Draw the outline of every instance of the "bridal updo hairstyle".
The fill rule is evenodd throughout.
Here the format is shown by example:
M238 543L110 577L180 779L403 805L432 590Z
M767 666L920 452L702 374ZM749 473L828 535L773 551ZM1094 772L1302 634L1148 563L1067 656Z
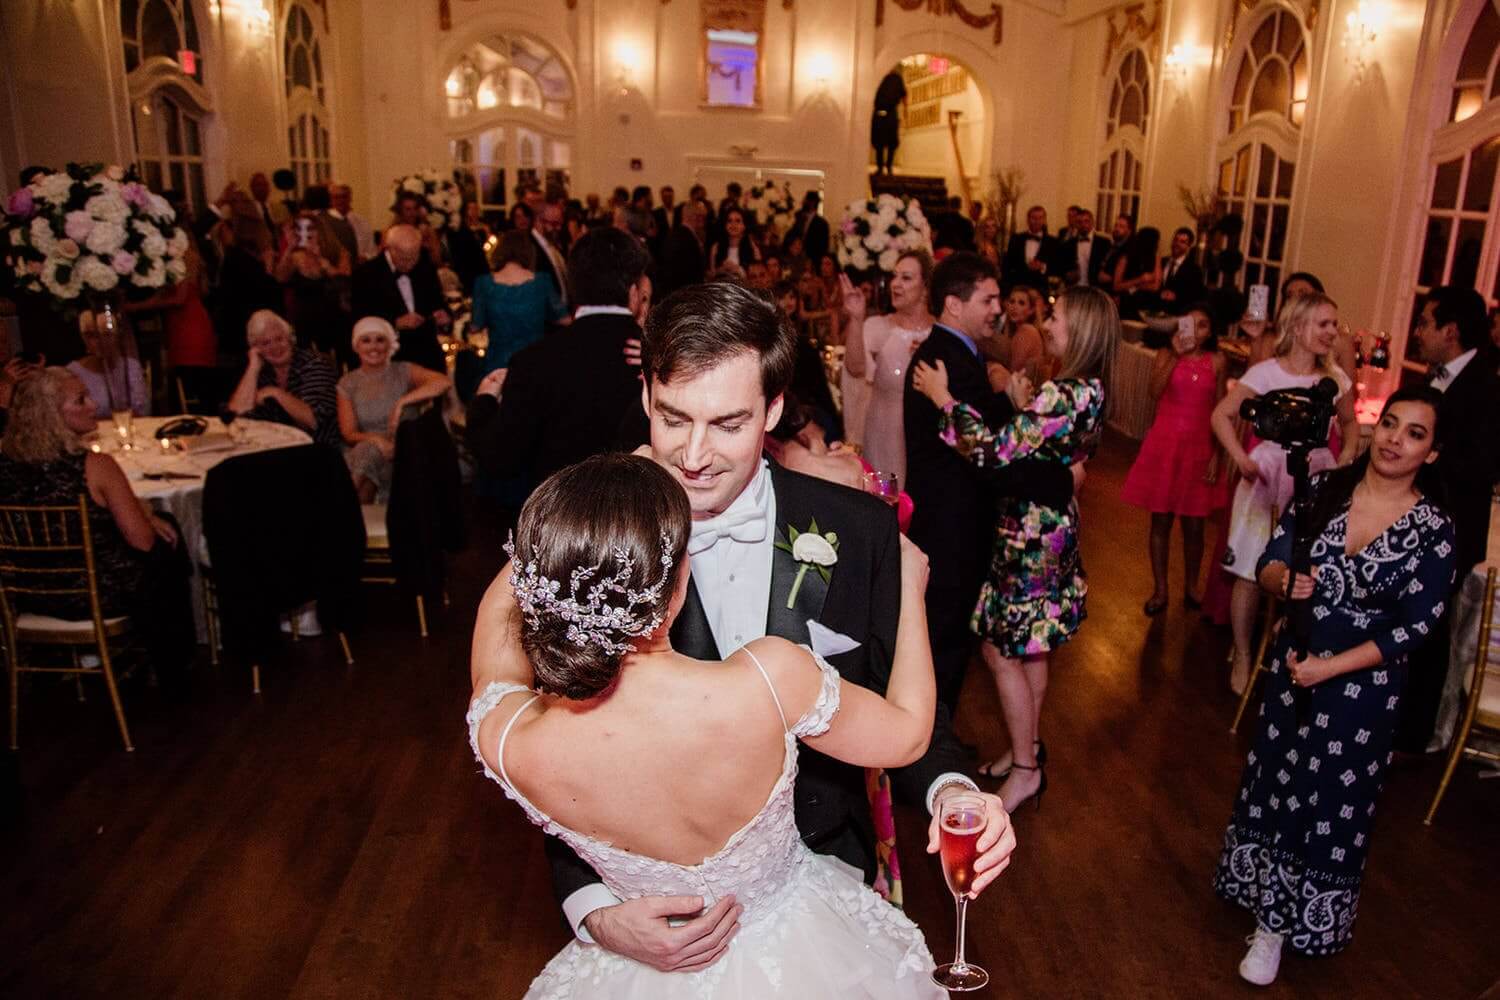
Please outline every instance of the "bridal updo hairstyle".
M691 510L683 488L653 460L627 454L597 455L553 474L537 488L523 506L515 533L513 563L518 568L535 560L538 574L560 584L556 597L567 600L573 572L599 567L577 587L582 601L596 582L613 577L621 569L613 551L621 548L632 557L632 571L623 584L633 592L655 587L663 578L662 554L664 534L672 564L654 602L633 607L630 619L637 624L667 613L689 538ZM523 614L520 640L533 668L536 690L576 700L592 698L607 689L616 679L623 657L592 642L577 643L567 635L570 625L560 614L542 610L529 622ZM606 592L603 600L616 608L626 603L624 595ZM605 633L613 642L628 642L632 638L620 630Z

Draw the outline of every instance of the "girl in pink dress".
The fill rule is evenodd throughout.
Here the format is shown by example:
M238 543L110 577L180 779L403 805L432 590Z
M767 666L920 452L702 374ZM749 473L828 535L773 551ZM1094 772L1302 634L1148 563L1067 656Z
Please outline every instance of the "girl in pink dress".
M1197 585L1203 550L1205 517L1227 503L1226 477L1222 475L1210 424L1211 411L1226 391L1226 365L1217 351L1212 323L1206 307L1195 307L1186 314L1193 320L1193 337L1176 336L1170 345L1158 349L1149 388L1157 402L1155 418L1122 488L1122 500L1151 512L1149 550L1154 582L1153 593L1143 609L1148 616L1160 613L1168 603L1169 543L1174 517L1181 517L1184 561L1184 605L1198 608Z

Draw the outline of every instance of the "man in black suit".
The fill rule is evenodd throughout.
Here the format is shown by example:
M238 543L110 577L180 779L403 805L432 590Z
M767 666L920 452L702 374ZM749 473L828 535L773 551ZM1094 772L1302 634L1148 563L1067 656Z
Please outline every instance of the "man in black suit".
M960 694L964 674L977 639L968 626L990 557L996 496L1004 495L1048 500L1051 505L1066 509L1073 490L1072 473L1055 463L1025 462L982 472L938 437L939 411L912 386L911 373L919 363L945 366L953 398L976 408L992 427L1006 421L1013 411L1008 396L992 391L978 344L991 335L993 319L1000 313L999 285L993 266L975 253L953 254L935 268L929 285L930 309L938 318L927 340L914 352L905 383L903 416L907 454L907 482L903 485L915 504L908 537L929 555L931 576L925 600L940 703L952 711Z
M573 325L559 328L515 354L507 371L492 372L482 382L467 411L467 441L484 471L497 476L522 475L533 487L551 474L588 456L610 450L612 433L630 408L639 408L640 372L625 361L626 340L641 337L640 322L650 298L647 251L631 236L610 226L588 232L578 240L569 255L568 268L579 303Z
M1490 324L1484 299L1472 289L1441 285L1428 293L1413 335L1422 360L1429 364L1428 384L1443 394L1437 429L1442 446L1435 464L1446 495L1442 504L1454 519L1457 538L1456 588L1486 555L1494 483L1500 479L1500 378L1489 339ZM1429 745L1447 671L1449 652L1449 625L1452 600L1431 639L1414 653L1395 738L1396 749L1410 753L1423 753Z
M1161 266L1162 278L1159 296L1162 306L1167 312L1180 315L1195 303L1201 301L1206 293L1202 270L1190 257L1194 241L1194 232L1183 226L1175 231L1168 256L1162 258Z
M1079 209L1076 218L1077 235L1065 245L1064 259L1068 265L1064 281L1069 285L1077 284L1090 285L1095 283L1096 277L1102 269L1110 250L1110 242L1094 231L1094 213L1087 209Z
M808 261L816 262L829 253L830 231L828 222L818 211L821 199L818 191L807 191L804 196L801 209L789 235L801 236L803 243L804 254Z
M1002 270L1007 286L1028 285L1046 293L1049 275L1062 276L1066 269L1060 262L1059 242L1047 232L1046 210L1040 206L1032 206L1027 213L1027 231L1011 236L1002 265Z
M682 289L650 312L643 349L644 404L650 417L650 452L686 490L692 506L691 583L671 636L676 651L713 661L768 633L808 644L835 666L846 681L883 693L889 679L899 610L899 537L893 510L866 494L780 468L762 456L763 434L779 420L794 365L795 333L772 302L734 283L715 282ZM668 916L695 914L705 901L696 898L616 900L581 859L559 841L547 840L562 908L581 938L665 971L703 967L720 955L734 923L728 906L717 905L680 927L669 926ZM795 790L797 826L810 847L874 874L874 843L862 771L803 748ZM950 794L973 791L944 711L938 708L930 748L922 760L891 772L896 794L933 810ZM476 692L493 680L530 679L508 622L515 602L503 583L487 592L477 618L472 671ZM829 581L806 573L791 608L786 607L799 564L776 544L794 526L804 531L815 518L820 532L836 532L840 543ZM985 795L988 824L979 842L976 869L993 877L1014 844L999 798ZM980 876L976 891L991 880Z
M449 325L449 317L444 307L445 301L434 265L424 253L420 231L410 225L397 224L388 228L384 235L384 251L358 267L352 277L352 311L356 319L371 315L385 318L398 328L401 344L397 357L446 374L446 366L437 338L437 327Z
M1094 279L1091 283L1107 291L1113 292L1114 275L1118 261L1125 257L1135 231L1134 220L1130 215L1122 214L1114 219L1111 241L1101 264L1094 273Z
M931 221L933 233L933 244L935 250L971 251L975 249L975 225L962 212L962 198L956 195L949 198L946 210L936 213Z
M537 248L537 274L547 276L555 286L564 309L570 311L575 304L568 283L568 270L565 258L560 248L563 233L564 211L563 202L544 202L536 212L530 231Z
M667 236L662 252L656 261L653 294L662 300L678 289L704 281L706 265L706 232L708 209L705 203L693 200L682 207L678 217L680 221Z

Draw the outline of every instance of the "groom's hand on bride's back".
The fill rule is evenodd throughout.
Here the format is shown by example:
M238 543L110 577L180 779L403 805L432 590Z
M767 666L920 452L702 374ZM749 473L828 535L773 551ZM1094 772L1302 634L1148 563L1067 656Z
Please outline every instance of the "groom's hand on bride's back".
M584 924L595 941L605 949L665 972L694 972L708 967L721 957L739 927L739 918L744 908L728 895L700 914L704 900L699 897L644 897L595 910L584 917ZM679 926L672 926L670 919L698 914Z

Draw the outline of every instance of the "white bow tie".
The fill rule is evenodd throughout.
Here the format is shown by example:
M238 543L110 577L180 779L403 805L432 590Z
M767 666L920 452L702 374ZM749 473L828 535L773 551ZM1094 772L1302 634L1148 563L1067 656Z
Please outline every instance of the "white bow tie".
M721 539L727 537L741 543L753 543L762 541L766 537L767 521L765 511L757 506L739 511L728 511L716 517L692 523L688 548L689 555L696 555L713 547Z

